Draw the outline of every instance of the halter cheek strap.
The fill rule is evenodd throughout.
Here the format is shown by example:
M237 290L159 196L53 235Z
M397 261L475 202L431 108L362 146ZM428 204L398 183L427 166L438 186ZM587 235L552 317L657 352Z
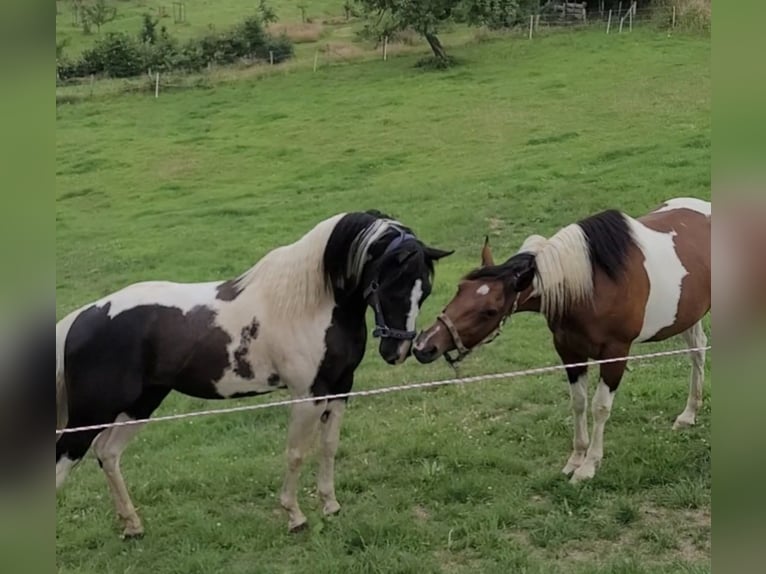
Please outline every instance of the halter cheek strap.
M373 278L363 292L363 297L374 311L375 327L372 333L374 338L387 338L399 340L413 340L417 334L415 331L403 330L387 326L383 313L379 293L383 288L393 281L396 277L390 277L380 282L379 271L380 262L378 262L378 266L373 274ZM414 235L405 232L401 229L399 235L391 241L382 254L380 260L397 249L406 241L411 239L415 239Z
M445 360L454 367L471 353L473 349L469 349L464 345L457 329L451 319L447 316L445 312L441 312L437 318L447 329L457 350L457 357L453 357L447 352L444 353ZM505 323L516 310L518 306L520 293L517 293L515 297L510 311L503 319L498 326L473 348L492 342L500 334Z
M438 315L437 320L441 322L449 332L453 342L458 352L458 358L454 359L445 352L445 356L448 360L448 362L453 363L457 362L469 354L470 354L470 350L464 345L458 331L450 318L443 312Z

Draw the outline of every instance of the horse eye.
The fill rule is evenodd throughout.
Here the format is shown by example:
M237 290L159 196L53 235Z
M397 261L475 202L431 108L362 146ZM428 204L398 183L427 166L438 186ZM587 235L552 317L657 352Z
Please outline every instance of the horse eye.
M488 309L483 311L482 310L482 315L487 318L492 318L496 317L499 313L499 311L494 309Z

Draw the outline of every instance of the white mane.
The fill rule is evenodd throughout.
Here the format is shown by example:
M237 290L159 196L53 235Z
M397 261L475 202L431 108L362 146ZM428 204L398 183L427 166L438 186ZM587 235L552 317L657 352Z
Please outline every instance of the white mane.
M269 252L252 267L236 280L236 287L243 290L252 288L269 303L269 307L281 315L288 317L298 316L316 307L327 297L332 297L332 291L326 280L323 265L324 250L337 223L346 214L339 214L319 223L299 240L289 245L279 247Z
M593 292L593 275L587 239L581 227L576 224L570 224L559 231L549 239L534 234L526 239L519 252L535 254L537 273L533 281L533 295L541 298L541 312L549 319L560 317L570 306L591 299Z

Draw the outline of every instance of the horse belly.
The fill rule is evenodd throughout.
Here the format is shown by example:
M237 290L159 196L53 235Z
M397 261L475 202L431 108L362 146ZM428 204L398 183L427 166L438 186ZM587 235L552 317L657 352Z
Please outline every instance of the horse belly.
M287 387L281 377L274 370L267 367L262 367L254 374L253 378L244 378L238 375L233 371L227 372L222 379L216 382L214 386L218 398L233 398L262 395Z
M640 249L644 257L643 266L649 282L649 291L644 311L644 316L641 330L634 342L644 342L650 340L662 330L673 326L676 322L682 290L682 281L688 273L676 252L674 242L675 232L658 232L631 218L631 226Z

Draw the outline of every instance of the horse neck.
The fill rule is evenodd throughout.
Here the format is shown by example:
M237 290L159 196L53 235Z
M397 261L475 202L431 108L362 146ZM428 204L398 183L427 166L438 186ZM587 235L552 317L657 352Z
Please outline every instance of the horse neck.
M537 295L533 295L533 287L531 286L518 294L518 302L516 308L512 313L529 312L534 312L539 313L541 310L541 298Z

